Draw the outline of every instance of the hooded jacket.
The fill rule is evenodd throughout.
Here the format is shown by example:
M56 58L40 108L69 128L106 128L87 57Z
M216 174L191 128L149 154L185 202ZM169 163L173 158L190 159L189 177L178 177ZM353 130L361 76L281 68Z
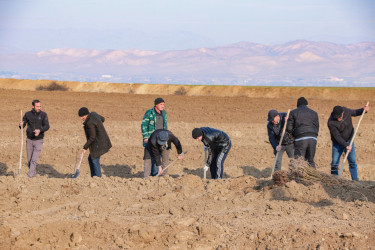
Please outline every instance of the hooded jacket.
M33 109L30 111L26 112L22 119L24 123L23 122L23 127L25 127L27 123L28 126L26 130L26 134L28 139L35 140L39 140L44 138L44 132L48 130L50 128L49 123L48 117L46 113L42 111L38 112L37 112ZM39 128L40 132L39 135L35 136L34 130Z
M267 125L267 130L269 138L269 140L274 150L275 150L278 145L280 141L282 132L285 125L285 118L287 114L288 113L279 113L280 117L280 123L276 125L269 121ZM287 132L286 132L283 138L281 145L288 145L293 143L293 137Z
M106 119L95 112L91 112L87 117L83 124L86 137L87 141L83 148L87 150L88 149L90 150L90 154L93 159L97 158L109 151L112 146L111 142L105 129L103 123Z
M350 142L351 139L354 133L354 129L352 121L352 116L360 116L363 112L363 108L354 110L344 107L343 106L344 113L343 118L341 121L337 121L339 120L333 118L332 113L327 123L330 133L332 142L333 142L340 145L345 147L349 146Z

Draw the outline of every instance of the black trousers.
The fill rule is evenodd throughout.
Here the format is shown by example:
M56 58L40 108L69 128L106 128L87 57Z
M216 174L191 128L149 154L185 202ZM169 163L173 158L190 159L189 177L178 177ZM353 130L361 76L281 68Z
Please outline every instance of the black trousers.
M299 157L303 157L308 162L310 166L316 168L314 160L314 158L316 150L317 140L313 139L314 138L310 138L308 139L301 140L299 141L295 141L294 144L295 148L294 155L295 158Z

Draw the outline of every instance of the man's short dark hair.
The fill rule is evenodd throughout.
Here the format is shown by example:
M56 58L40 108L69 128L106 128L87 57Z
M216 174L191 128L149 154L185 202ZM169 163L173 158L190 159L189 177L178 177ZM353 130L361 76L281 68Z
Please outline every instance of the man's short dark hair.
M37 99L36 99L32 101L32 106L35 106L36 103L40 103L41 102Z

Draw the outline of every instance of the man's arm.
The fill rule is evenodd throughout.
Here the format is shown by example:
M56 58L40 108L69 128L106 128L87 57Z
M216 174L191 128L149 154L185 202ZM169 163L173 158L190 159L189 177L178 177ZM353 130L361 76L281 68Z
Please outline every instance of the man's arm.
M292 111L289 116L287 123L286 131L291 134L293 134L294 124L295 123L293 111Z
M19 123L19 127L21 130L21 126L24 128L28 122L26 115L26 112L23 117L21 122Z
M267 126L267 128L269 140L271 144L271 145L273 148L275 150L278 144L275 133Z
M44 132L48 130L50 127L48 117L46 113L45 112L45 116L43 118L42 122L42 126L40 130L40 132Z
M170 134L171 141L175 146L177 150L177 153L180 154L182 153L182 146L178 138L172 134Z
M157 146L153 145L152 144L150 141L151 147L151 148L156 164L158 167L162 165L161 161L160 158L161 160L161 155Z
M141 130L143 138L144 139L148 139L150 135L149 136L148 126L149 128L150 118L150 112L148 111L146 111L142 120L141 126Z
M88 129L88 133L89 135L86 143L83 147L86 151L90 146L95 140L96 138L96 130L95 125L91 124L89 124L90 125L87 125Z
M334 138L336 142L345 147L349 146L349 144L344 140L339 131L335 126L328 126L329 129L332 137Z

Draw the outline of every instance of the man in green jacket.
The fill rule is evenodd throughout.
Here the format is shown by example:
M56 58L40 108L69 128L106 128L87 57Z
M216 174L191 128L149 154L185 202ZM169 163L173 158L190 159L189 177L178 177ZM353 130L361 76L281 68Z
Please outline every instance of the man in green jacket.
M143 118L141 126L142 135L143 139L144 155L143 160L144 158L144 177L152 176L156 176L158 173L158 169L154 160L147 157L146 146L149 138L154 131L158 129L162 129L166 130L168 129L167 124L167 114L165 110L165 102L160 96L154 100L154 107L146 111ZM166 154L169 154L170 150L167 150Z
M96 177L101 177L100 156L107 153L112 146L111 142L105 129L103 123L105 120L105 118L95 112L90 112L86 107L82 107L78 113L79 116L83 122L84 129L87 141L83 147L83 152L84 154L88 148L90 151L88 158L90 169L91 177L98 176Z

